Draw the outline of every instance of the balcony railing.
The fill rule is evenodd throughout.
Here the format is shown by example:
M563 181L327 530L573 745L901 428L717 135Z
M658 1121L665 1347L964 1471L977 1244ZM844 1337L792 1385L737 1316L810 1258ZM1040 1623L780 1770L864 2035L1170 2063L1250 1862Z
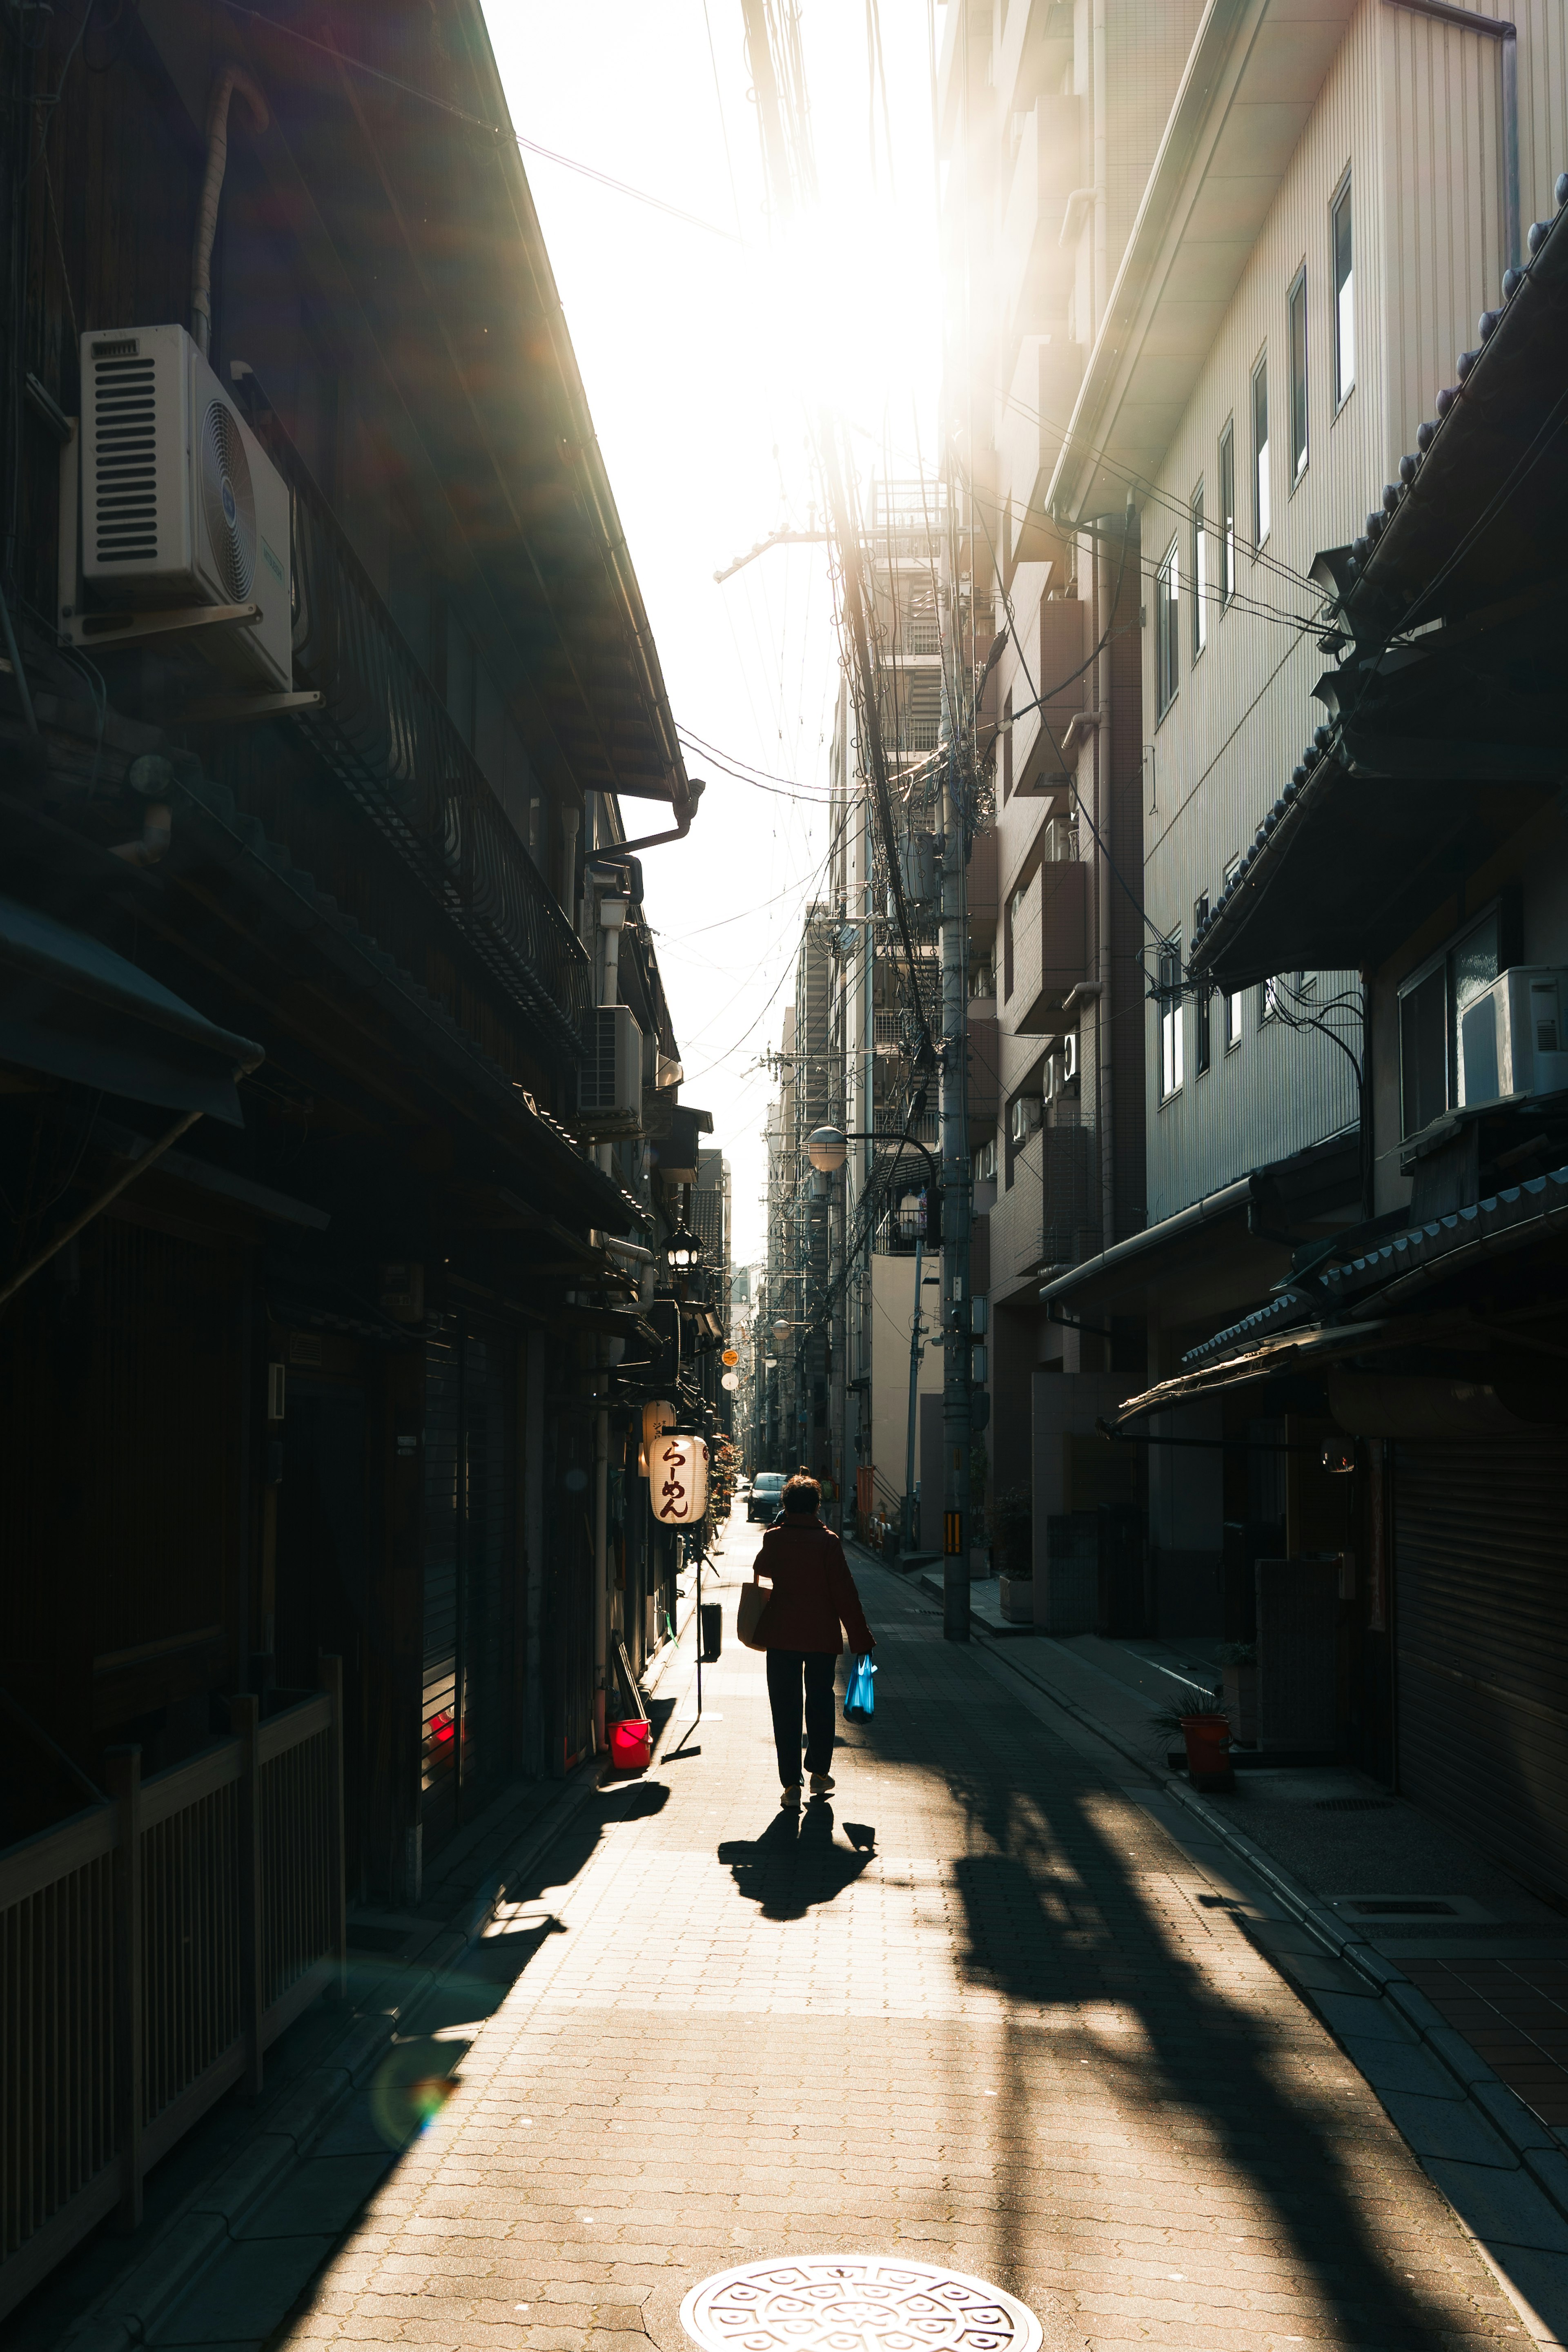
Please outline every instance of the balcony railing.
M574 1061L580 1059L590 994L590 962L575 933L292 445L269 409L260 409L252 422L290 485L293 512L295 601L294 669L299 685L322 693L322 706L300 721L317 751L359 807L467 939L500 988L542 1026L549 1047Z

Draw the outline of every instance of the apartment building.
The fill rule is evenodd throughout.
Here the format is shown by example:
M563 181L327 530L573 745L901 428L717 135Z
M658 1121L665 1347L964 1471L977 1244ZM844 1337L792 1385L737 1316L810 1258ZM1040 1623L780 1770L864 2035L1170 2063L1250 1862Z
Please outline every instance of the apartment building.
M1048 1520L1110 1501L1087 1436L1108 1400L1142 1383L1144 1339L1138 1317L1056 1318L1040 1298L1043 1276L1084 1264L1142 1229L1145 1215L1142 851L1146 759L1139 618L1145 586L1139 511L1119 482L1058 520L1046 497L1200 12L1196 5L986 6L953 0L946 14L937 104L945 182L942 257L950 330L943 400L944 452L953 466L976 601L994 599L995 630L979 724L993 751L994 837L990 931L976 891L975 1029L993 1024L996 1118L975 1149L975 1281L993 1407L987 1447L992 1491L1032 1490L1039 1606Z

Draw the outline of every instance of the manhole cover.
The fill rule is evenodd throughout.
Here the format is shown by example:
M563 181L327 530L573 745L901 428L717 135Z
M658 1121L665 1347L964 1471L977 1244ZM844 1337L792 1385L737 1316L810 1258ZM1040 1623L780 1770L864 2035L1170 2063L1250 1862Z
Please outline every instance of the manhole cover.
M878 2255L825 2255L749 2264L710 2277L686 2295L679 2316L689 2336L707 2352L1040 2352L1042 2327L1027 2307L988 2283L942 2266Z

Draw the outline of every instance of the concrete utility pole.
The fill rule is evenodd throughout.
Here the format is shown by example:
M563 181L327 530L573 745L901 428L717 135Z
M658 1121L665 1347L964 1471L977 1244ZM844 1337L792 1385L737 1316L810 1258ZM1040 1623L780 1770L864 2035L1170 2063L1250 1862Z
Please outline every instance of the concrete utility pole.
M918 1549L920 1534L916 1500L918 1462L919 1370L922 1353L922 1291L924 1255L924 1224L916 1234L914 1262L914 1286L910 1358L905 1483L902 1502L902 1547L906 1555Z
M942 739L944 747L941 898L942 1026L940 1095L942 1198L942 1299L943 1339L943 1632L949 1641L970 1639L970 1451L972 1439L970 1298L971 1168L967 1135L967 1032L968 962L966 867L969 845L958 787L956 731L959 721L952 689L963 648L954 624L956 599L949 532L944 528L939 613L942 667Z

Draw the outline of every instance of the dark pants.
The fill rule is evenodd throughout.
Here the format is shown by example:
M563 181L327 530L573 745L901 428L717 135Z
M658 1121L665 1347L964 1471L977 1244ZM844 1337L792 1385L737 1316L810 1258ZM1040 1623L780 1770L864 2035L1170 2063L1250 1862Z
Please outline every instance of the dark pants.
M803 1679L805 1736L805 1770L816 1775L831 1771L835 1714L835 1675L838 1654L770 1649L766 1654L767 1676L781 1784L787 1787L800 1782Z

